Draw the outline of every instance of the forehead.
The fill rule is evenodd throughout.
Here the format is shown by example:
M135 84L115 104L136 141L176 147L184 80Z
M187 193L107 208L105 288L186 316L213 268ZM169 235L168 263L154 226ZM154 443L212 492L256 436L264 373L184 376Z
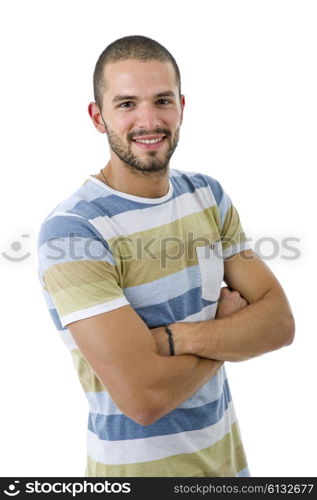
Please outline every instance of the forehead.
M168 90L174 90L178 85L176 79L176 73L174 67L169 61L163 62L154 60L148 61L141 61L133 59L129 59L121 61L108 63L104 69L104 77L106 94L113 96L118 93L122 93L132 95L137 95L145 93L157 93Z

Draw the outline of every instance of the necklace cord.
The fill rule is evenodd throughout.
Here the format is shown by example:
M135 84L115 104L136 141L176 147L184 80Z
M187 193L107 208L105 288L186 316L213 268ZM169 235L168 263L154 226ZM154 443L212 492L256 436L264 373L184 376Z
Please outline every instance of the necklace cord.
M103 178L103 179L106 185L107 184L108 186L108 184L107 180L106 180L104 175L102 169L100 169L100 173Z

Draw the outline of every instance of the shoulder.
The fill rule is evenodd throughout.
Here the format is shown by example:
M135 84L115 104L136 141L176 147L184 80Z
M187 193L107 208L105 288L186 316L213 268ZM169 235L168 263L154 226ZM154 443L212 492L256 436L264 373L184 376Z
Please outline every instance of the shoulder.
M170 169L170 174L171 182L175 185L173 186L180 189L183 188L190 187L193 192L197 189L206 188L210 191L213 196L216 203L219 206L225 194L222 186L218 180L206 174L201 173L196 171L185 171L177 169Z
M85 238L100 237L97 230L92 223L93 219L101 215L98 209L98 200L104 196L104 193L100 190L99 186L88 180L70 195L57 204L58 205L45 216L39 228L38 237L38 247L47 242L48 240L58 238L81 237Z

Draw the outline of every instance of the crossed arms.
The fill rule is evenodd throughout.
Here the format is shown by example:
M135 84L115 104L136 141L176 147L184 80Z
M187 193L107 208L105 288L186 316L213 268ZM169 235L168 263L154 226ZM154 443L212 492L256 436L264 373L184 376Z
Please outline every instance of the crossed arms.
M190 353L201 357L225 361L242 361L277 349L291 343L294 337L295 325L289 304L281 286L267 266L251 250L247 250L226 261L224 265L225 273L224 279L231 289L236 290L246 299L248 306L240 308L231 314L219 319L195 322L196 323L182 322L170 325L174 335L175 352L179 354ZM156 328L153 332L155 336L158 350L162 355L167 353L163 346L163 334Z
M178 322L170 325L173 332L176 356L167 356L167 335L162 327L150 330L131 306L124 306L117 309L69 324L70 331L83 355L120 410L141 425L149 425L178 406L190 397L214 375L224 361L241 361L290 344L294 337L294 320L286 297L281 286L271 271L250 249L224 261L225 282L234 290L236 303L230 315L230 304L226 310L226 294L222 294L223 299L218 308L222 313L214 320L195 322ZM245 297L246 303L240 296Z

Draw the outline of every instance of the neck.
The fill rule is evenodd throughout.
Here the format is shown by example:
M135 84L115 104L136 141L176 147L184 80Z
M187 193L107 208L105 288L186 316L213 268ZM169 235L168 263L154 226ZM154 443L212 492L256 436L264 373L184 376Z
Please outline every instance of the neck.
M111 159L106 166L101 170L107 182L107 185L113 189L129 194L146 198L159 198L164 196L167 194L169 187L169 165L163 171L157 172L149 172L139 171L126 164L117 164ZM100 173L94 176L103 182L105 181Z

